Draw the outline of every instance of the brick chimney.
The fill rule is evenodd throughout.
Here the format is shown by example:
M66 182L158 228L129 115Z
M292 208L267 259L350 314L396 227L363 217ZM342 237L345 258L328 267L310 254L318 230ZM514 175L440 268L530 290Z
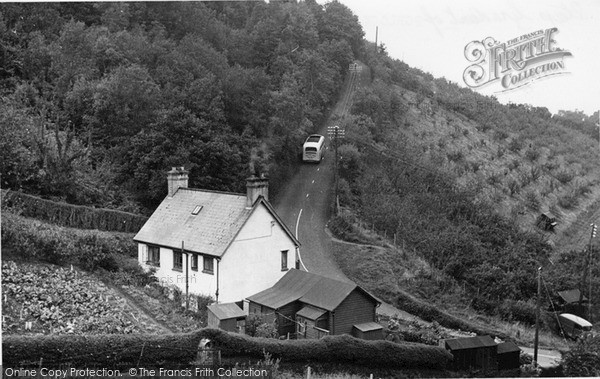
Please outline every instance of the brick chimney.
M260 177L253 175L246 179L247 195L246 207L250 208L255 203L259 196L263 196L268 201L268 179L262 173Z
M179 188L188 188L188 171L185 170L184 167L172 167L172 170L167 173L168 189L168 197L172 197Z

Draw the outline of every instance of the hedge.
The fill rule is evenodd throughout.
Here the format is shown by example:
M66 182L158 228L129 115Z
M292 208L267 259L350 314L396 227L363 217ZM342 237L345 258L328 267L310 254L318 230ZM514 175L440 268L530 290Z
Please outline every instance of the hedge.
M396 306L400 309L404 310L409 313L419 317L426 321L436 321L441 325L451 329L458 329L475 333L479 335L490 335L505 340L511 340L511 338L506 334L497 330L484 328L445 312L436 307L417 299L401 291L394 293Z
M347 335L333 336L327 336L320 339L284 340L261 338L255 338L239 334L229 333L216 329L204 329L199 332L203 337L211 340L215 346L219 346L223 357L231 357L242 356L261 360L265 352L270 353L273 358L280 358L283 363L316 363L343 364L353 363L357 365L377 368L432 369L444 369L452 359L451 354L441 347L409 343L401 344L383 340L372 341L359 339Z
M305 363L352 364L377 368L428 369L444 369L452 360L451 354L441 347L415 344L400 344L382 340L376 341L361 340L347 335L337 336L329 336L316 340L282 340L251 337L215 329L202 329L193 333L164 335L92 335L84 336L72 335L50 336L5 336L3 340L4 365L9 366L29 367L38 365L41 358L45 367L69 365L73 367L122 367L128 365L132 367L169 367L188 364L195 360L198 345L203 337L211 340L214 348L219 349L223 358L256 359L264 359L264 353L270 353L274 359L280 358L282 363Z
M195 359L200 338L198 333L155 335L146 334L106 335L50 335L24 336L4 335L2 344L4 366L31 367L39 365L41 360L44 367L63 367L67 366L79 368L101 367L105 368L132 367L170 367L191 362Z
M2 190L2 207L10 208L24 216L46 221L62 226L83 229L95 229L107 231L112 231L133 233L139 231L146 221L147 217L141 215L109 209L103 209L57 202L14 191Z
M55 264L75 264L87 270L93 270L97 267L102 267L110 271L117 269L117 264L114 258L115 254L130 256L137 256L137 247L132 234L109 232L94 230L84 230L62 227L36 220L23 217L7 212L3 212L1 221L2 229L1 241L3 249L10 249L15 254L20 256L38 259Z

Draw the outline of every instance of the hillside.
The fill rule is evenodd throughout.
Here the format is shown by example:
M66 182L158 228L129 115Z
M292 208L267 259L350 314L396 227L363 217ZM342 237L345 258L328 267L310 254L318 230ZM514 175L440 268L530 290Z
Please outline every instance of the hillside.
M589 225L598 206L597 197L600 192L597 142L585 127L592 119L585 116L575 128L566 111L553 116L546 109L512 104L505 106L493 98L485 97L407 66L370 46L365 61L370 65L373 75L372 85L357 94L351 116L344 121L348 137L345 145L340 147L341 161L340 201L344 210L336 222L339 229L354 228L355 232L366 226L403 249L387 255L391 269L404 274L396 279L401 289L419 292L424 298L448 308L469 306L480 312L531 324L534 319L535 274L537 267L543 266L549 290L543 302L550 308L558 290L581 288L588 292L581 274L588 265L581 248L589 241ZM536 222L542 213L556 218L558 223L554 231L545 230ZM370 266L369 274L374 275L376 264L365 258L351 268ZM386 292L380 279L373 290ZM415 273L405 271L409 267L422 267ZM598 280L593 278L593 290L600 289ZM407 257L418 257L408 262Z

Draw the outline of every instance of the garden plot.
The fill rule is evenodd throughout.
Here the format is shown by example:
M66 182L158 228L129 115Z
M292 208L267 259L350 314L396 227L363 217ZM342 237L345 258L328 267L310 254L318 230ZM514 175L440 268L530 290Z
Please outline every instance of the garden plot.
M96 334L163 333L164 329L150 317L131 305L114 291L106 286L94 276L78 270L49 265L35 264L19 264L9 261L2 263L2 281L3 307L2 330L3 334Z

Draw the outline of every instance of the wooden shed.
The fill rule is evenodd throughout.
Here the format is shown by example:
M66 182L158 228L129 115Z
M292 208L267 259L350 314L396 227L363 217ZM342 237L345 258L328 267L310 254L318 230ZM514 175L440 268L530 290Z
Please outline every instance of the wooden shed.
M354 283L346 281L342 281L303 271L291 269L272 287L247 298L249 305L249 313L259 315L267 320L272 319L277 320L278 331L279 335L300 338L320 338L326 335L354 334L355 326L367 323L374 323L376 319L376 308L380 303L376 298ZM371 340L378 334L375 330L370 331L363 327Z
M213 328L218 328L232 332L244 333L245 327L246 315L242 308L235 303L224 303L220 304L212 304L207 307L208 327Z
M358 324L353 325L352 335L355 337L367 340L379 340L383 339L383 326L375 322L368 322L364 323Z
M498 369L503 370L518 369L520 366L520 348L512 342L509 341L498 344L497 351Z
M456 370L465 370L474 369L486 371L494 371L498 369L497 350L497 343L489 336L478 336L474 337L462 338L444 340L444 346L453 356L453 368Z

